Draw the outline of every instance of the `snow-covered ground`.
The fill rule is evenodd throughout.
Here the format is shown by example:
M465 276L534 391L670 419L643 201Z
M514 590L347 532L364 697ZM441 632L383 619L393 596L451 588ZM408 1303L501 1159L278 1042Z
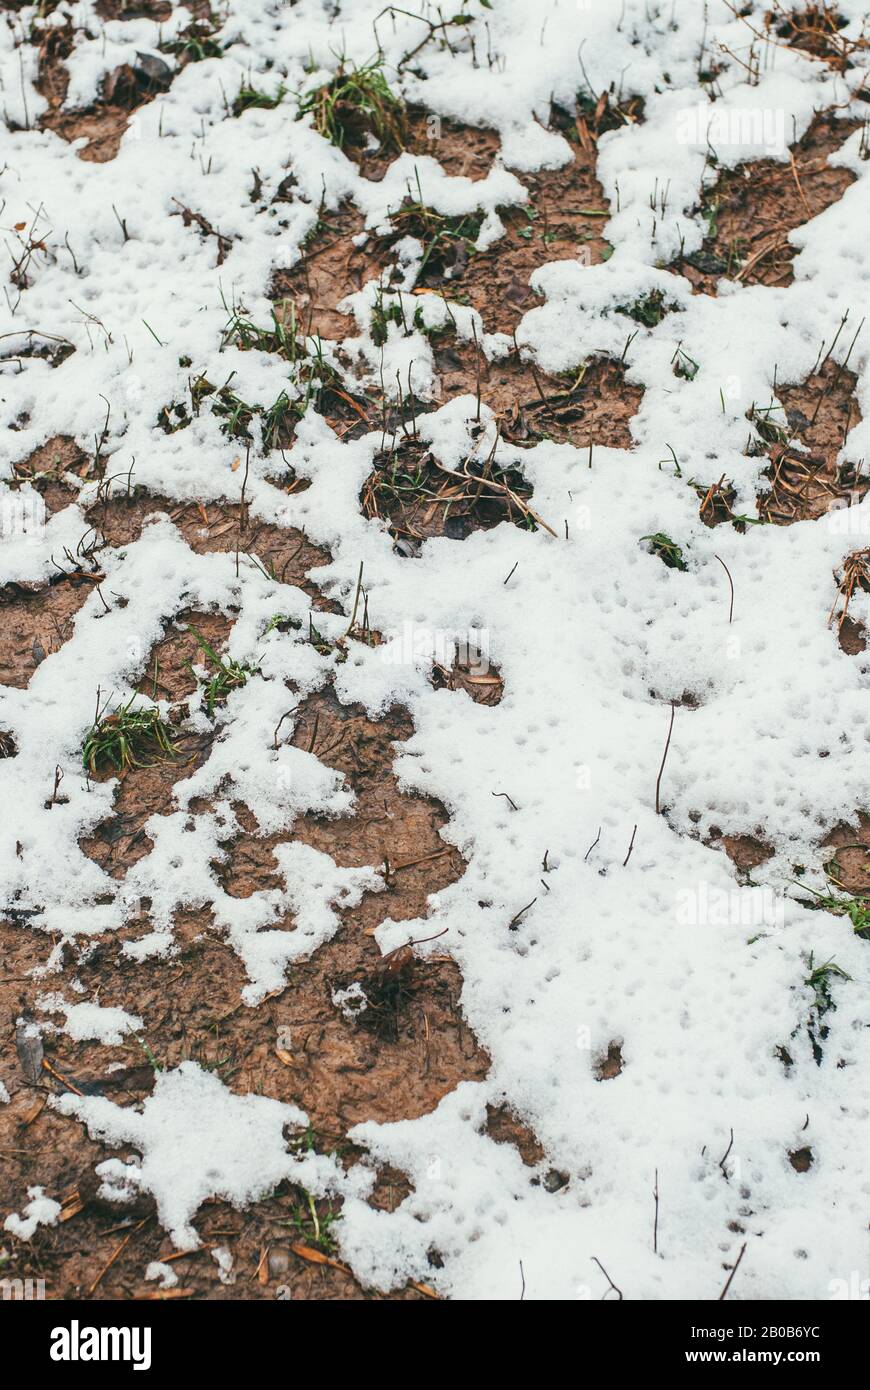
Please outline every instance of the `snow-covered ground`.
M291 839L296 816L346 811L351 793L310 754L291 746L285 681L307 693L333 677L339 698L378 714L400 701L417 729L396 763L403 788L440 799L468 869L418 921L382 924L381 949L446 930L426 951L449 952L462 970L464 1017L493 1062L485 1081L464 1083L421 1119L358 1126L351 1137L410 1178L414 1191L389 1214L366 1204L366 1171L286 1151L281 1127L305 1120L274 1098L237 1095L191 1062L161 1075L140 1112L70 1093L54 1103L111 1143L134 1145L142 1163L108 1162L102 1176L117 1197L138 1186L156 1195L163 1223L179 1245L195 1239L196 1207L213 1191L244 1204L297 1171L306 1190L344 1197L338 1251L363 1284L388 1290L416 1278L455 1298L517 1298L522 1268L527 1298L599 1298L608 1290L598 1260L628 1299L715 1299L745 1242L732 1298L829 1298L834 1281L868 1277L870 949L846 917L807 909L793 878L826 892L824 835L870 806L866 666L841 650L829 621L835 570L870 530L870 506L790 526L704 527L688 477L735 479L739 511L753 515L765 458L746 456L747 409L807 375L848 309L840 361L868 304L870 173L857 129L834 158L857 176L840 201L796 231L795 279L788 287L728 285L700 296L667 264L703 242L699 198L709 137L722 168L762 158L782 159L819 109L861 118L862 53L844 75L810 55L772 45L756 80L747 80L748 18L762 30L764 9L688 0L468 0L446 43L406 10L385 11L379 0L229 0L218 57L186 65L166 92L136 112L114 160L92 164L39 122L34 43L21 44L22 26L59 24L68 12L96 35L73 46L66 108L88 105L106 75L159 43L153 20L97 20L90 0L61 4L42 21L35 6L0 17L2 225L14 259L29 236L42 243L0 307L3 537L0 582L42 581L80 540L97 483L44 524L22 528L13 467L57 434L91 451L104 430L108 471L166 498L239 501L238 445L208 410L171 435L156 427L160 408L185 396L189 367L257 402L296 388L279 356L222 345L229 303L268 323L272 272L295 265L321 208L352 200L374 232L418 177L428 205L446 213L483 211L482 246L500 238L499 209L525 200L524 173L565 163L571 150L548 122L551 99L569 108L581 88L642 96L645 120L601 136L597 172L610 207L608 261L555 260L534 275L544 302L523 317L516 340L545 373L569 370L592 353L621 357L630 323L616 308L660 288L672 312L632 340L627 380L645 388L630 451L552 443L498 446L534 487L533 506L557 534L502 525L463 540L430 539L410 562L358 505L381 432L345 441L312 409L285 458L311 487L290 496L275 481L286 467L278 452L254 447L245 490L253 518L299 528L333 555L312 577L344 610L317 623L332 638L346 630L362 561L373 625L386 634L483 632L506 689L495 708L431 686L425 643L351 644L343 664L293 632L265 632L276 611L307 621L307 595L232 554L195 555L165 516L128 546L100 553L105 580L77 612L73 637L39 664L26 689L0 688L0 723L18 749L1 763L0 902L30 935L48 1022L106 1040L141 1020L52 993L58 943L119 929L150 898L153 934L136 950L171 955L176 909L206 904L248 973L243 1007L253 1008L340 927L339 911L380 885L380 866L347 871ZM78 845L111 808L114 782L86 782L80 760L98 689L128 699L167 620L189 607L234 612L229 655L261 673L229 696L209 759L176 785L176 810L148 828L153 847L120 881L109 877ZM286 100L233 117L227 110L240 86L313 90L340 64L372 61L379 47L391 86L435 114L498 130L504 155L482 184L444 174L437 155L398 155L382 182L370 182ZM238 831L230 802L245 802L264 832L286 831L281 889L228 898L211 866ZM497 424L473 394L444 401L417 425L445 466L489 453ZM485 1133L486 1104L511 1106L569 1181L554 1192L533 1183L516 1150ZM419 397L438 391L428 337L390 327L383 379L412 378ZM810 957L837 965L822 1057L808 1039ZM774 853L743 886L726 854L705 844L713 830L763 839ZM870 439L867 336L850 357L862 419L843 439L842 460L860 464ZM360 362L376 377L372 284L353 300ZM457 302L457 331L499 358L511 343ZM225 260L173 215L178 199L232 240ZM28 330L68 340L76 350L59 365L22 352ZM681 538L688 571L666 568L639 538L659 532ZM16 1231L53 1215L36 1187L17 1196ZM686 691L700 707L677 707L656 813L657 782L671 710ZM715 104L697 78L703 52L720 65ZM595 1066L616 1039L622 1074L601 1083ZM673 375L677 344L701 366L693 381ZM263 206L290 169L296 181L290 202ZM861 0L840 0L839 11L858 30ZM849 613L870 621L870 596L856 592ZM811 1170L796 1172L788 1153L811 1147ZM64 804L48 803L57 768L63 769ZM296 932L263 931L292 909ZM181 31L190 16L175 9L161 35ZM266 194L250 198L253 169Z

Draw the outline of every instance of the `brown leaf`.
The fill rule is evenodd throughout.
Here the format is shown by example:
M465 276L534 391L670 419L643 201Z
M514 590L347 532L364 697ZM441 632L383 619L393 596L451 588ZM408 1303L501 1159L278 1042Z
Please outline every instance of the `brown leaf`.
M300 1244L291 1244L290 1249L297 1256L310 1263L328 1266L347 1274L352 1274L348 1267L316 1250Z
M19 1122L19 1127L22 1129L29 1127L41 1114L47 1103L47 1097L43 1097L35 1102L25 1114Z
M435 1300L439 1300L440 1296L431 1286L415 1281L410 1281L410 1286L425 1296Z
M41 1079L44 1051L42 1041L38 1033L31 1033L29 1026L25 1024L20 1024L16 1029L15 1038L16 1050L26 1082L32 1085L38 1084Z

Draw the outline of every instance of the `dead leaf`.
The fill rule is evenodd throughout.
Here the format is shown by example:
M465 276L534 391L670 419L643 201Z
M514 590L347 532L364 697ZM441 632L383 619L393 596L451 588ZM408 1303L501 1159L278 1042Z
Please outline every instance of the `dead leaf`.
M328 1266L336 1269L343 1273L349 1274L353 1273L348 1267L316 1250L300 1244L291 1244L290 1249L296 1255L306 1261L315 1264Z
M47 1103L47 1097L43 1097L35 1102L25 1114L19 1122L19 1128L23 1129L29 1127L40 1116Z
M80 1213L84 1208L84 1203L78 1191L75 1191L63 1201L61 1211L59 1215L58 1220L63 1223Z
M436 1291L426 1284L415 1281L410 1281L410 1286L425 1296L438 1301L440 1298Z
M30 1026L26 1024L18 1024L15 1035L16 1050L26 1082L32 1085L38 1084L41 1079L44 1050L40 1035L36 1032L32 1032Z

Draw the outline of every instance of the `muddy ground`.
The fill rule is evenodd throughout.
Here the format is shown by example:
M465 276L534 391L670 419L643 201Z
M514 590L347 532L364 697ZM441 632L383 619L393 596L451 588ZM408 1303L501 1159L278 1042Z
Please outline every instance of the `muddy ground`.
M180 914L174 925L178 951L169 961L133 962L121 953L122 943L148 933L147 916L64 957L44 987L67 993L72 979L144 1019L141 1037L114 1047L47 1033L41 1057L16 1043L16 1021L35 1017L34 939L19 921L0 921L0 1034L11 1100L0 1108L0 1210L20 1210L29 1184L64 1203L61 1221L25 1242L0 1236L0 1275L43 1278L49 1298L273 1298L281 1285L295 1298L375 1299L337 1259L331 1235L341 1210L318 1202L319 1235L300 1192L287 1185L243 1212L211 1199L194 1218L204 1243L198 1251L173 1252L149 1197L123 1208L101 1200L93 1168L115 1152L89 1139L79 1122L56 1115L47 1101L67 1089L135 1105L154 1087L154 1068L196 1058L238 1093L254 1091L300 1105L311 1116L311 1143L349 1165L365 1158L346 1136L362 1120L391 1121L425 1114L462 1081L484 1079L490 1062L462 1016L460 971L446 955L411 961L387 987L373 934L381 920L425 917L427 896L462 877L463 859L443 838L445 807L399 791L392 769L397 749L414 731L407 712L397 708L375 722L327 689L307 700L293 740L345 775L357 798L354 815L336 820L303 818L292 833L345 866L380 865L389 886L344 914L336 938L293 969L285 987L252 1010L239 1003L244 970L205 912ZM250 551L308 594L313 609L330 607L309 576L330 557L300 533L252 522L241 507L174 503L132 487L129 496L100 499L84 516L82 550L42 586L7 585L0 593L0 682L24 689L41 661L69 638L77 610L101 581L100 554L136 539L149 513L166 511L194 551ZM483 254L428 267L420 288L448 293L480 310L486 329L511 334L537 299L527 282L534 268L558 258L605 259L610 249L601 234L608 210L596 173L597 137L615 125L644 119L641 104L552 110L551 123L572 141L573 160L562 169L528 176L529 208L505 211L506 237ZM790 283L793 255L785 234L841 197L852 176L825 163L853 127L822 113L785 166L764 161L722 174L705 207L709 234L703 251L674 265L700 293L713 294L723 273L766 286ZM545 438L628 449L641 396L617 361L593 359L568 379L546 377L515 352L498 363L446 332L433 343L443 400L470 391L494 409L504 438L521 446ZM834 499L862 495L868 484L837 471L836 455L858 415L853 374L825 359L806 383L781 389L786 419L758 410L747 423L747 453L767 455L769 487L760 498L764 520L780 525L820 516ZM429 535L450 535L459 543L480 526L535 525L534 499L521 474L475 473L461 487L440 475L414 438L400 432L398 443L379 457L359 501L411 555ZM276 275L269 292L313 332L340 342L357 331L339 303L390 262L389 238L353 244L362 224L353 208L325 215L298 268ZM51 107L41 124L70 141L84 136L80 159L109 162L134 111L166 88L166 74L118 70L92 109L62 112L71 26L53 29L41 52L40 85ZM124 774L111 813L82 844L85 852L117 879L148 849L146 820L171 808L174 784L207 758L211 737L179 735L173 756ZM232 616L187 612L167 629L146 665L141 689L181 704L196 686L189 664L201 655L192 626L221 651ZM105 462L58 437L16 469L42 491L50 513L75 503L78 483L101 478ZM434 145L425 112L410 112L408 144L436 154L448 172L484 178L499 148L494 132L442 123ZM241 832L219 874L225 891L240 898L275 884L277 836L262 836L248 808L237 804ZM559 1186L534 1135L503 1105L488 1113L492 1138L517 1146L533 1181ZM840 884L854 894L867 892L863 819L860 834L844 826L830 838ZM480 677L471 661L433 670L433 683L495 705L504 691L497 670ZM369 428L387 412L381 399L326 397L322 411L339 432ZM710 525L734 523L728 479L699 492L699 513ZM771 853L760 835L716 840L746 875ZM331 1002L335 988L363 981L378 1006L354 1021ZM404 1174L383 1168L371 1203L391 1211L410 1190ZM167 5L102 0L103 17L159 16ZM180 1280L163 1295L143 1279L146 1264L169 1259ZM615 1038L595 1067L602 1083L622 1070L621 1043ZM362 147L354 153L368 178L381 177L389 159ZM210 1250L223 1245L232 1251L234 1283L222 1284ZM861 653L864 635L847 615L839 627L844 650ZM424 1281L393 1292L391 1298L431 1300L435 1294ZM205 239L221 235L188 208L185 223ZM412 472L425 482L411 491L396 480ZM0 730L0 756L16 753ZM56 943L40 939L40 959ZM842 581L832 575L832 604Z

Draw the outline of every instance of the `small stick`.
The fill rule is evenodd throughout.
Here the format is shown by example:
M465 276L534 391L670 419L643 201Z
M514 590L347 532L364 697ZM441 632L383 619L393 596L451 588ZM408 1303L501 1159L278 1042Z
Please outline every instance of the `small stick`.
M75 1094L81 1097L84 1093L65 1077L55 1070L47 1060L48 1059L42 1058L42 1066L44 1070Z
M88 1290L88 1295L92 1295L100 1282L130 1241L135 1233L143 1227L151 1218L147 1217L134 1226L115 1249L106 1265L102 1269Z
M350 623L344 637L348 637L352 631L356 620L362 584L364 562L361 560L353 608Z
M480 422L481 400L481 379L480 352L477 341L476 326L473 318L472 320L472 328L475 350L476 372L476 421Z
M725 571L729 581L730 589L729 624L731 624L733 616L734 600L734 586L732 577L728 568L724 561L718 555L714 555Z
M296 710L295 705L293 708L287 711L282 715L275 728L273 738L273 748L276 752L278 748L278 733L285 719Z
M744 1242L739 1253L737 1260L731 1271L722 1291L718 1301L724 1301L732 1281L742 1260L746 1247L747 1242Z
M587 860L589 855L599 842L601 837L601 826L599 826L598 833L595 839L589 847L584 857L584 862Z
M631 856L634 844L637 827L635 823L633 830L630 843L627 854L623 863L624 868L627 864Z
M240 502L239 527L240 533L246 529L247 523L247 514L246 489L248 480L250 459L250 443L246 448L245 469L242 482Z
M653 1189L655 1208L654 1223L654 1253L657 1253L657 1238L659 1205L658 1176L658 1171L656 1168L654 1178L654 1189Z
M618 1301L623 1301L623 1293L613 1282L601 1263L594 1255L592 1259L597 1265L608 1281L610 1288L606 1291L609 1292L611 1288L617 1293ZM605 1292L604 1299L607 1295Z
M511 920L509 924L509 929L512 929L517 926L524 915L537 901L537 897L535 897L518 912Z
M668 733L658 777L656 782L655 805L655 809L657 816L660 812L660 785L670 744L674 721L675 713L675 702L671 700L671 714Z
M724 1176L727 1178L727 1174L723 1166L732 1149L734 1140L733 1127L730 1131L730 1135L729 1144L718 1165L722 1171Z

